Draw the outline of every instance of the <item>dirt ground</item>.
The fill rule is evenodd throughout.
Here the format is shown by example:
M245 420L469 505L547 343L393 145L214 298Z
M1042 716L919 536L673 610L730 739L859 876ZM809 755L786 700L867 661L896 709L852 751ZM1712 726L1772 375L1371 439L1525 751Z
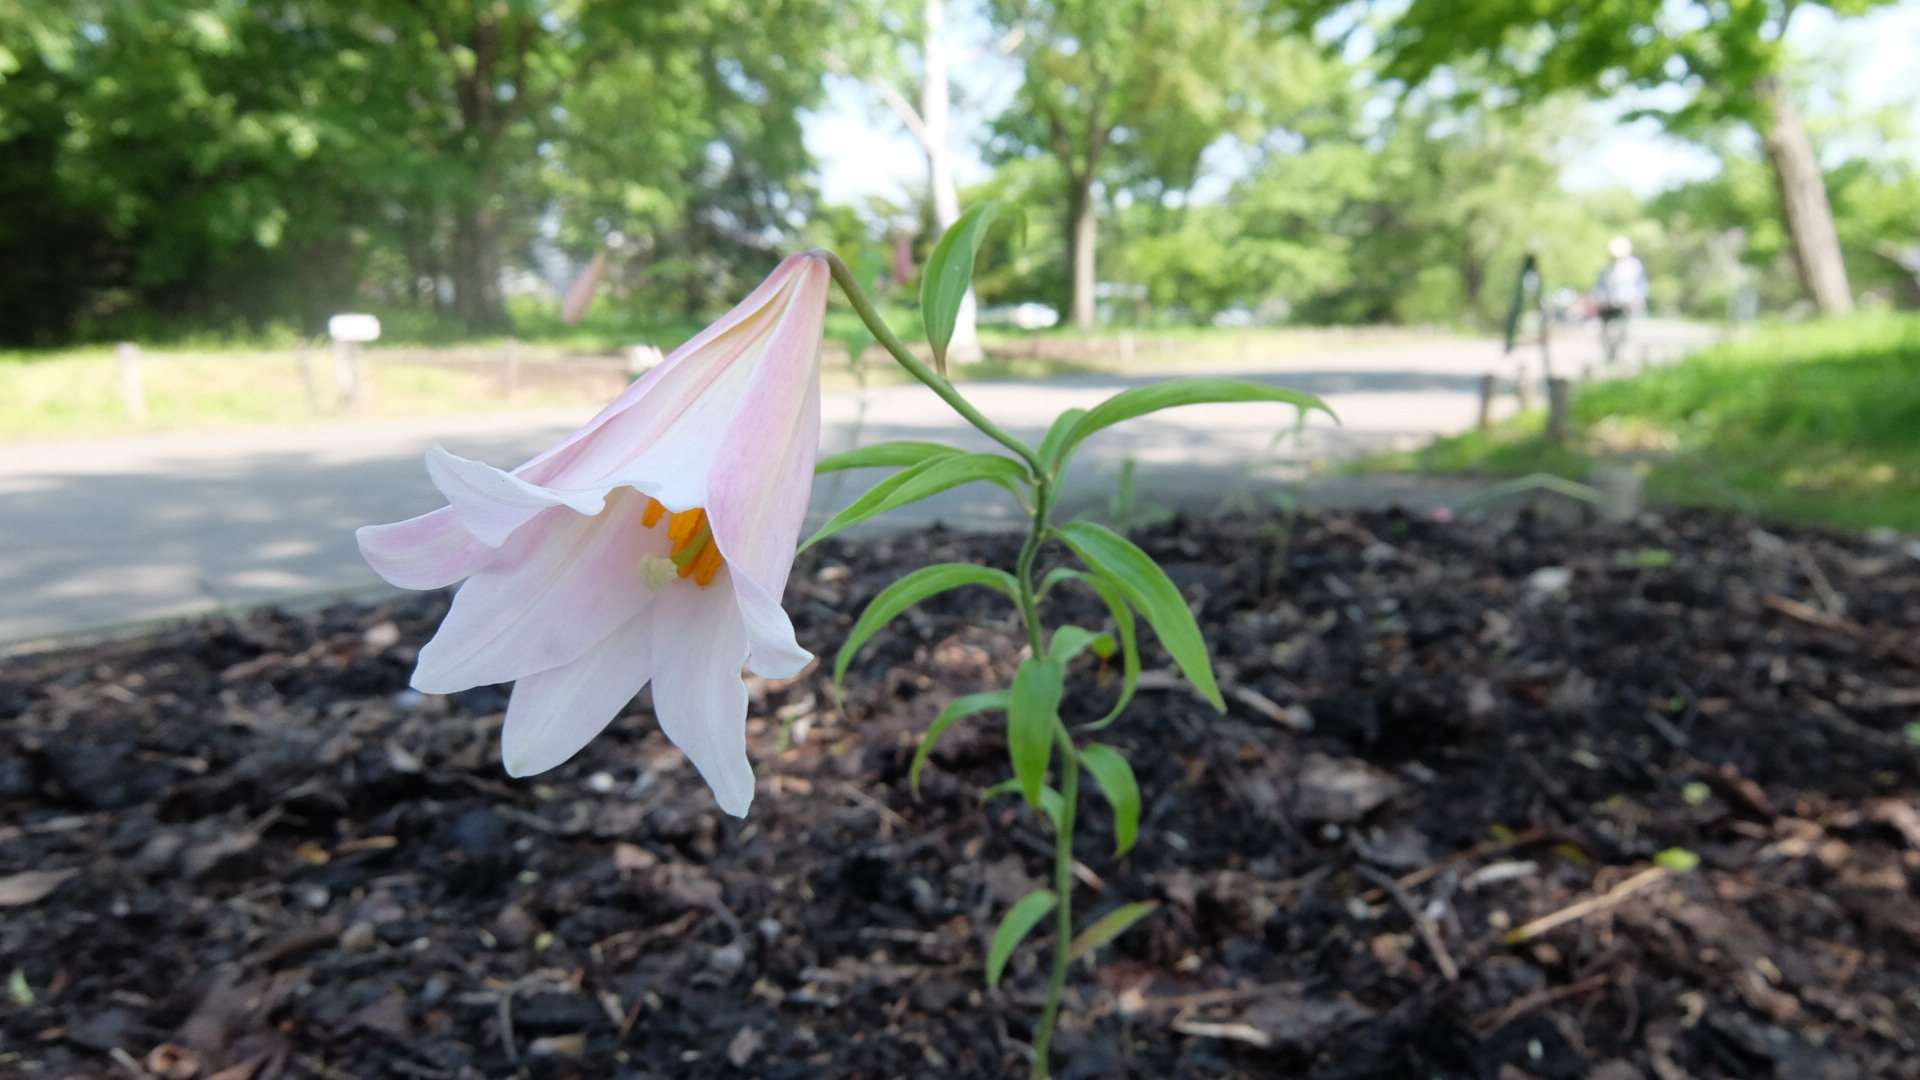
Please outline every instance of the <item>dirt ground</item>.
M1442 524L1387 513L1280 520L1179 520L1139 535L1196 604L1231 705L1222 717L1184 688L1155 644L1138 704L1108 736L1131 754L1146 798L1140 845L1116 862L1105 807L1090 797L1076 904L1083 922L1131 900L1160 900L1160 909L1075 974L1056 1070L1064 1078L1256 1077L1593 1080L1920 1078L1920 559L1860 538L1692 512L1628 525ZM917 797L905 779L917 738L947 699L1006 682L1020 649L1006 603L975 589L916 608L862 652L838 709L822 674L753 685L749 737L761 789L748 819L728 819L654 725L645 695L576 761L532 781L509 781L497 762L504 687L425 697L406 688L413 658L446 608L446 596L179 625L145 639L0 660L0 1077L10 1078L1005 1077L1024 1074L1048 938L1024 946L998 992L982 985L984 945L1002 911L1048 872L1046 831L1018 798L978 799L1008 768L992 722L957 724L936 751ZM889 543L829 545L796 572L788 600L805 644L829 656L866 600L903 571L938 560L1011 564L1011 540L935 532ZM1087 655L1069 677L1069 721L1098 717L1116 680ZM1053 610L1099 627L1098 599L1067 591Z

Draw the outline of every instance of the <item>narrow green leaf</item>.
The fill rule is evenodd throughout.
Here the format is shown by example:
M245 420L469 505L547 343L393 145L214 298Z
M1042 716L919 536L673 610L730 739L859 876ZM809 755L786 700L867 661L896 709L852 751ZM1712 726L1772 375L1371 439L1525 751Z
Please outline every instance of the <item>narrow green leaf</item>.
M1010 689L1008 741L1015 775L1028 802L1036 807L1040 806L1040 793L1051 757L1063 681L1063 668L1056 660L1028 657L1017 670Z
M848 666L861 646L884 625L913 605L933 595L966 585L979 585L994 589L1011 599L1018 597L1017 584L1011 575L997 569L964 563L946 563L922 568L891 584L868 604L843 643L836 657L833 686L838 694Z
M1096 523L1080 521L1059 526L1056 534L1100 576L1118 588L1155 630L1165 648L1199 692L1221 712L1225 711L1224 701L1213 676L1204 636L1177 588L1153 559L1125 538Z
M816 475L847 469L867 467L910 467L931 459L955 454L960 452L946 445L928 442L908 441L891 441L858 448L833 455L818 461L815 467Z
M1058 473L1064 466L1068 447L1067 440L1088 411L1080 408L1070 408L1057 417L1043 438L1037 452L1040 459L1050 473Z
M1112 941L1138 921L1158 908L1157 902L1140 902L1122 906L1095 921L1075 936L1069 948L1070 962L1080 959L1100 947Z
M985 453L954 453L943 456L927 458L883 480L831 519L799 547L802 552L826 537L883 513L965 484L985 480L1009 486L1015 481L1027 479L1026 465L1009 457Z
M1000 922L990 947L986 968L986 980L989 988L996 988L1006 964L1015 948L1056 905L1057 897L1052 891L1043 889L1030 893L1014 904Z
M910 765L910 787L917 794L920 775L926 761L938 738L951 724L962 718L983 712L1007 709L1011 691L997 690L964 696L953 700L938 714L917 749Z
M1061 825L1064 816L1065 800L1061 793L1050 785L1043 785L1040 791L1040 811L1049 821L1057 832Z
M1082 763L1094 779L1113 808L1115 817L1116 857L1125 855L1135 843L1141 808L1139 788L1129 763L1119 751L1109 746L1095 743L1081 750Z
M1208 403L1270 402L1294 405L1299 411L1318 410L1333 416L1332 410L1319 398L1302 392L1255 383L1217 378L1188 378L1170 380L1121 392L1089 410L1059 442L1056 452L1062 458L1087 437L1109 426L1167 408Z
M1085 730L1098 730L1112 724L1130 703L1136 692L1141 668L1134 617L1125 597L1117 587L1096 575L1068 568L1057 568L1044 577L1040 594L1059 581L1076 580L1094 590L1106 604L1115 622L1115 629L1123 659L1123 677L1120 695L1108 713L1099 720L1085 726Z
M1010 779L993 785L982 791L980 795L980 802L984 804L994 798L1007 794L1020 794L1019 780L1015 779Z
M1069 624L1056 629L1048 647L1048 657L1064 666L1088 648L1092 648L1103 657L1111 655L1114 645L1111 635L1087 630L1081 627Z
M984 201L970 208L946 232L937 243L924 270L921 285L922 316L928 339L941 369L957 323L959 309L972 281L977 256L991 226L1004 208L1000 202Z

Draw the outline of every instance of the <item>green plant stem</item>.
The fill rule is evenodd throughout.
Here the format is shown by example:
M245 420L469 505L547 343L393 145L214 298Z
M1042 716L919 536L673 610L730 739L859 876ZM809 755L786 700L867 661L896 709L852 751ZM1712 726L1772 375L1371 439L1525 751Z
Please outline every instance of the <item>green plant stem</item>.
M1053 964L1042 1014L1036 1026L1034 1042L1035 1056L1032 1074L1033 1080L1047 1080L1052 1040L1070 968L1073 933L1072 895L1074 858L1072 841L1075 827L1080 761L1078 752L1065 726L1056 719L1056 736L1061 752L1061 782L1062 810L1056 830L1055 870L1056 914L1056 937Z
M836 283L878 342L908 371L975 427L1016 454L1028 467L1032 484L1031 528L1017 560L1018 606L1034 657L1043 657L1046 646L1032 571L1040 548L1051 533L1049 521L1056 497L1055 482L1035 451L981 414L945 379L917 359L891 330L844 262L827 250L814 252L826 260ZM1061 791L1063 807L1056 829L1055 877L1057 930L1054 957L1045 1006L1035 1030L1033 1078L1044 1080L1050 1075L1050 1049L1070 967L1072 939L1073 838L1081 761L1070 733L1056 715L1054 721L1061 760Z
M916 358L886 323L851 271L836 254L818 248L814 253L828 261L832 276L853 308L878 341L904 369L932 390L967 421L1020 457L1035 477L1043 476L1045 470L1035 451L983 415L947 381Z

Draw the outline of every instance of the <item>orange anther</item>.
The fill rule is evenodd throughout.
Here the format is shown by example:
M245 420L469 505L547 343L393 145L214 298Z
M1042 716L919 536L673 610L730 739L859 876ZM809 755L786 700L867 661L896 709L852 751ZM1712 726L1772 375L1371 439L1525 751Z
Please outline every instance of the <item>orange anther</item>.
M692 571L692 575L697 584L703 588L709 586L723 562L717 544L710 541L707 545L686 569Z
M643 527L651 529L657 525L665 513L665 507L658 501L648 498L642 514L642 521Z

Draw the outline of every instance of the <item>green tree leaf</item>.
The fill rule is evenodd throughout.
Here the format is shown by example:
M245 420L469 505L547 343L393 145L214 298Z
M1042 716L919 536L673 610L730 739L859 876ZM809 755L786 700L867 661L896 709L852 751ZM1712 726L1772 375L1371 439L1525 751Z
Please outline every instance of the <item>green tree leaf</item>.
M934 353L937 369L944 373L945 356L953 335L963 298L971 286L977 256L991 226L1004 207L997 201L986 201L969 208L938 241L923 272L921 287L922 316L928 339Z
M1043 889L1030 893L1014 904L1000 922L990 947L986 967L986 980L989 988L996 988L1006 964L1014 949L1057 904L1057 896L1053 891Z
M1101 577L1119 589L1129 602L1140 610L1190 682L1218 711L1225 712L1225 704L1213 675L1204 636L1179 591L1158 564L1131 542L1099 524L1084 521L1065 524L1055 530L1061 539Z
M1010 690L998 690L963 696L953 700L937 715L917 749L910 765L909 777L912 790L917 793L921 771L937 739L953 723L962 718L983 712L1007 709L1010 698Z
M1069 948L1070 960L1078 960L1100 947L1110 942L1141 919L1156 910L1159 905L1155 902L1140 902L1122 906L1096 920L1075 936Z
M936 443L912 441L891 441L853 449L819 460L814 468L817 475L854 468L873 467L910 467L937 458L953 455L961 452L951 447Z
M1025 481L1028 471L1023 463L1001 455L982 453L956 453L926 459L883 480L832 518L799 547L803 551L829 536L879 515L961 485L978 481L990 481L1012 490L1016 481Z
M1139 788L1129 763L1119 751L1107 745L1094 743L1081 750L1082 763L1094 779L1113 808L1115 816L1116 857L1124 855L1135 843L1141 808Z
M933 595L966 585L978 585L993 589L1013 600L1018 596L1017 584L1011 575L997 569L964 563L946 563L922 568L892 583L868 604L843 643L836 657L833 683L836 694L840 692L845 673L857 651L883 626L911 606Z
M1119 393L1089 410L1060 441L1056 453L1063 458L1087 437L1109 426L1168 408L1197 404L1269 402L1294 405L1299 411L1318 410L1333 416L1332 410L1319 398L1299 391L1236 380L1212 378L1185 378L1165 381Z
M1040 793L1051 757L1063 684L1063 669L1060 663L1051 659L1029 657L1021 663L1014 677L1010 692L1008 741L1014 772L1029 803L1040 807Z

